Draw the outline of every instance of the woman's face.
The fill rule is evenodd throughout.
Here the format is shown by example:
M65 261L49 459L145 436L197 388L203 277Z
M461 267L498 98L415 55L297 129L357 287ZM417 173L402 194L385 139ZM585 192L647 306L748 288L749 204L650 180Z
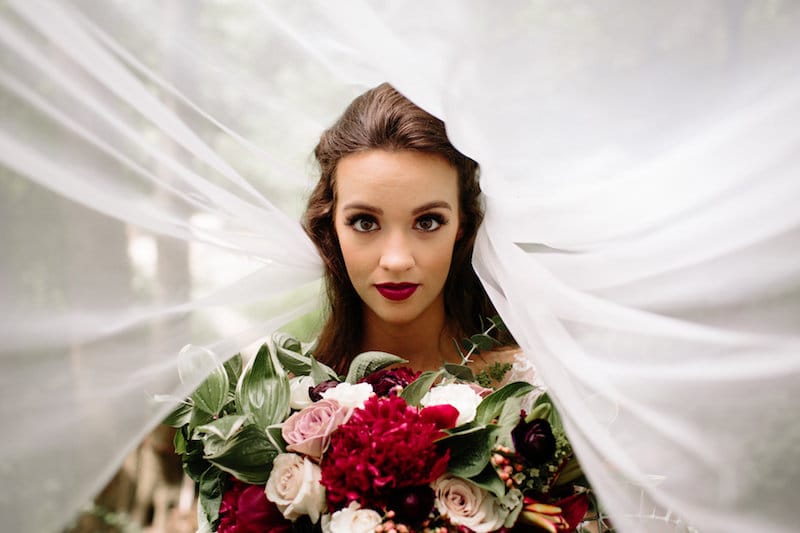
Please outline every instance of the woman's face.
M371 150L348 155L340 160L336 173L336 201L334 224L350 280L365 305L367 319L376 319L393 324L406 324L444 311L443 288L448 275L455 242L459 235L460 216L457 171L442 156L410 151Z

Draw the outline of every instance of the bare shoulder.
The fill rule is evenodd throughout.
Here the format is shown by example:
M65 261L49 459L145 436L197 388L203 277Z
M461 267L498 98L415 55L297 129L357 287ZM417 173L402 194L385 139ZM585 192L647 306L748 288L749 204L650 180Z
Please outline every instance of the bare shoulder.
M535 384L538 382L534 365L522 350L517 346L504 346L490 351L486 351L476 356L470 365L476 374L485 373L493 379L496 384L500 385L514 381L524 381Z
M507 363L512 365L525 358L524 354L518 346L503 346L490 351L484 351L474 357L472 365L474 369L479 371L495 363Z

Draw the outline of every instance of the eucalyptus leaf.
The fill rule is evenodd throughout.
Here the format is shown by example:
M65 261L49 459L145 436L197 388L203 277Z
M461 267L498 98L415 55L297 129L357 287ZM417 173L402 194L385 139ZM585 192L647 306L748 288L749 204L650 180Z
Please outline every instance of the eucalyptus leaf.
M215 420L207 424L197 427L195 431L200 434L206 434L213 435L224 441L229 439L244 425L248 418L248 415L228 415Z
M442 371L425 371L414 381L404 388L400 396L410 405L417 407L420 405L421 400L439 378L442 374Z
M360 354L355 357L350 365L345 382L354 384L366 376L381 369L393 364L406 363L409 361L390 353L377 351L368 351Z
M491 349L500 343L497 340L488 335L484 334L475 334L470 337L470 341L477 349L477 351L486 351Z
M332 380L338 381L338 374L329 367L318 361L312 356L310 358L311 363L310 372L313 382L315 386L325 381Z
M181 402L162 422L162 424L176 428L178 428L190 422L193 406L187 402Z
M522 382L512 382L495 391L481 401L477 408L475 420L477 424L488 424L494 419L499 416L505 402L509 399L515 397L521 397L535 390L534 386L528 383Z
M219 468L233 475L242 481L253 484L265 484L268 478L273 460L278 455L278 450L270 443L265 431L253 424L247 424L221 447L210 453L206 453L204 458Z
M262 431L271 425L283 421L289 412L290 390L289 382L269 342L265 343L244 370L236 389L236 401L241 412L251 415L255 423Z
M506 485L498 476L497 472L491 464L487 464L481 472L469 479L470 481L482 488L493 494L495 497L500 498L506 493Z
M450 450L450 458L447 471L453 475L465 478L470 478L481 473L489 463L492 451L497 440L497 428L493 426L479 426L466 431L450 435L437 441L437 445Z
M476 381L475 380L475 376L472 370L468 366L464 365L449 363L445 363L444 368L448 373L461 380L472 382Z

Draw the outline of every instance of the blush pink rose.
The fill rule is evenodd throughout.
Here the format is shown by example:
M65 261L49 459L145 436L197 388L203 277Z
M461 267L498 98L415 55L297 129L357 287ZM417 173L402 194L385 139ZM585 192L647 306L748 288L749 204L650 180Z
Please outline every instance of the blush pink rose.
M349 419L352 409L341 406L339 402L333 399L322 399L292 415L285 421L282 427L282 435L287 444L287 451L304 455L319 461L329 445L331 435L338 427Z

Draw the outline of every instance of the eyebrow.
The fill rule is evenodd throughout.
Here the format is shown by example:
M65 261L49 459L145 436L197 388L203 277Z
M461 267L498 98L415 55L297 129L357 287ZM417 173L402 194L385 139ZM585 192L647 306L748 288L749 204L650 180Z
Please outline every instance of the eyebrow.
M436 208L444 208L452 211L452 207L447 201L432 201L413 209L412 214L415 215ZM377 207L364 203L355 202L343 206L343 210L359 210L381 215L383 214L383 210Z

